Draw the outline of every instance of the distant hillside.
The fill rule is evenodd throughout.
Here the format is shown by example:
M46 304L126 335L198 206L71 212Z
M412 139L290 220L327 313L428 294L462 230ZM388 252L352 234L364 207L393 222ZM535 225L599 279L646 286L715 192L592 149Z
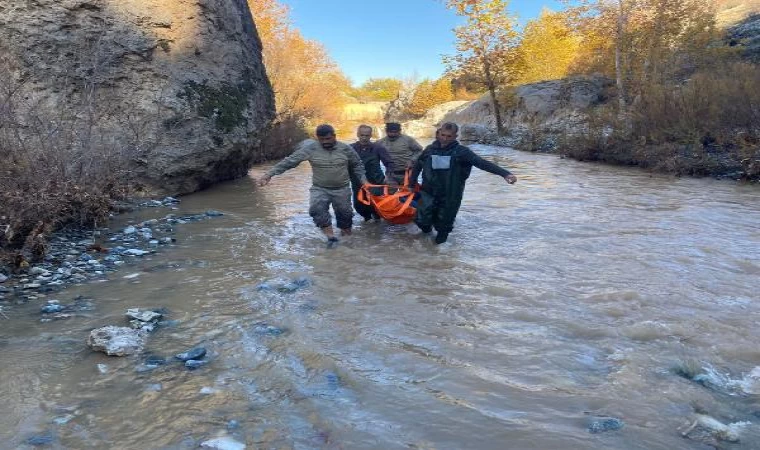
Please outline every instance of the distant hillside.
M760 13L760 0L715 0L718 8L718 23L722 26L732 25L746 18L751 15Z

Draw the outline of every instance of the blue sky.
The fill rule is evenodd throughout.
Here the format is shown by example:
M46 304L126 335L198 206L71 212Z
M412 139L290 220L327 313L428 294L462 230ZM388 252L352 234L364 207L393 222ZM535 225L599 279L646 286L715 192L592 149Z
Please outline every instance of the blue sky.
M289 6L292 20L306 38L321 42L344 72L357 85L372 77L395 77L400 78L415 75L419 78L438 78L444 71L440 55L453 53L453 34L450 30L462 20L445 8L443 0L279 0ZM517 0L510 2L509 11L517 15L520 23L537 16L544 6L554 10L561 10L561 3L551 0L543 1Z

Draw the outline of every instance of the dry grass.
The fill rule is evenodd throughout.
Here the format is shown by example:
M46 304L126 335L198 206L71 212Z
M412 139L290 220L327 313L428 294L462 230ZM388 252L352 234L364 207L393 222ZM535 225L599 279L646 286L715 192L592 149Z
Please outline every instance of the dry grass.
M680 174L703 175L727 175L755 180L760 179L760 88L760 70L754 65L747 63L733 63L714 70L694 74L689 81L679 86L652 84L633 106L629 115L622 119L610 104L591 113L587 131L570 137L563 142L562 151L569 156L582 160L598 160L612 163L637 165Z

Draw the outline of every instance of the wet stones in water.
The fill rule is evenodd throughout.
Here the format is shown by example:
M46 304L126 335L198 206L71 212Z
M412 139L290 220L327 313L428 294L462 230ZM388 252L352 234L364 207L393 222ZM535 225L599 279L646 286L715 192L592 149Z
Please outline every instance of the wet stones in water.
M187 369L194 370L203 366L207 364L207 361L203 360L197 360L192 359L185 361L185 366Z
M51 314L61 312L65 309L63 305L62 306L58 300L49 300L41 309L41 313L46 314Z
M588 431L593 434L605 432L618 430L623 428L624 423L621 419L610 417L597 417L592 420L588 427Z
M148 355L142 364L136 367L136 372L141 373L148 372L154 370L163 365L167 364L169 361L162 357L153 355Z
M275 291L283 293L292 293L304 288L309 287L312 283L310 278L302 276L291 279L292 280L285 282L277 282L269 281L261 283L255 287L257 291Z
M205 441L200 444L201 448L205 448L219 450L246 450L246 445L235 440L229 437L220 437Z
M145 360L145 364L149 366L159 366L163 365L167 363L166 359L162 357L153 355L149 355Z
M287 332L287 329L270 325L261 321L253 326L253 330L257 335L268 336L272 336L274 337L279 336Z
M126 316L131 319L130 324L134 329L142 329L146 331L153 331L159 321L164 315L161 313L150 310L141 310L138 308L127 309Z
M337 391L341 386L341 380L338 374L331 372L327 372L325 375L325 380L327 385L327 389L331 391Z
M696 419L682 434L683 437L693 440L716 446L715 440L736 443L740 441L740 436L742 429L751 424L751 422L736 422L727 425L712 417L704 414L697 414Z
M224 214L218 211L213 210L209 210L205 212L205 215L209 217L219 217L224 215Z
M144 331L126 327L106 326L91 331L90 335L88 336L87 343L94 351L100 351L112 356L122 356L134 354L142 351L145 343L145 336Z
M27 439L26 444L33 446L46 446L52 444L54 440L53 434L43 434L41 435L33 436Z
M192 360L200 360L205 356L207 352L204 347L195 347L185 352L175 355L175 358L185 362Z

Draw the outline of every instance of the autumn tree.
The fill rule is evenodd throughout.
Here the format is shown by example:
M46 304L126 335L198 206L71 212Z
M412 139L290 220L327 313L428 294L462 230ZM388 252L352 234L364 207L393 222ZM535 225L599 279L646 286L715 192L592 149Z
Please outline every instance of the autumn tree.
M391 101L397 98L403 87L403 81L396 78L369 78L360 86L354 90L354 96L361 101Z
M316 41L305 39L298 30L293 27L290 21L288 8L273 0L248 0L263 47L263 58L267 73L275 93L276 106L278 120L303 119L310 121L334 121L339 118L344 104L348 102L347 93L350 89L350 82L328 55L324 47Z
M578 58L580 70L594 62L594 71L603 68L605 72L615 77L620 109L625 111L629 102L633 100L655 80L664 81L668 78L672 82L687 71L710 59L709 43L716 37L715 16L712 1L708 0L587 0L574 2L568 13L575 14L577 29L582 38Z
M524 84L540 81L563 78L568 75L570 69L577 57L581 42L581 38L575 31L570 23L567 15L550 11L545 9L537 19L529 21L523 30L519 47L519 51L523 65L518 82Z
M518 34L514 28L514 18L507 13L508 0L447 0L446 5L458 15L465 18L465 24L454 29L457 54L450 56L445 56L443 60L449 74L456 77L466 73L489 92L499 134L503 134L503 126L497 92L498 88L514 81L517 77L516 68Z
M407 106L407 111L413 115L418 116L422 116L431 108L437 105L453 100L454 98L450 79L443 77L437 80L426 79L419 83L414 91L411 101Z

